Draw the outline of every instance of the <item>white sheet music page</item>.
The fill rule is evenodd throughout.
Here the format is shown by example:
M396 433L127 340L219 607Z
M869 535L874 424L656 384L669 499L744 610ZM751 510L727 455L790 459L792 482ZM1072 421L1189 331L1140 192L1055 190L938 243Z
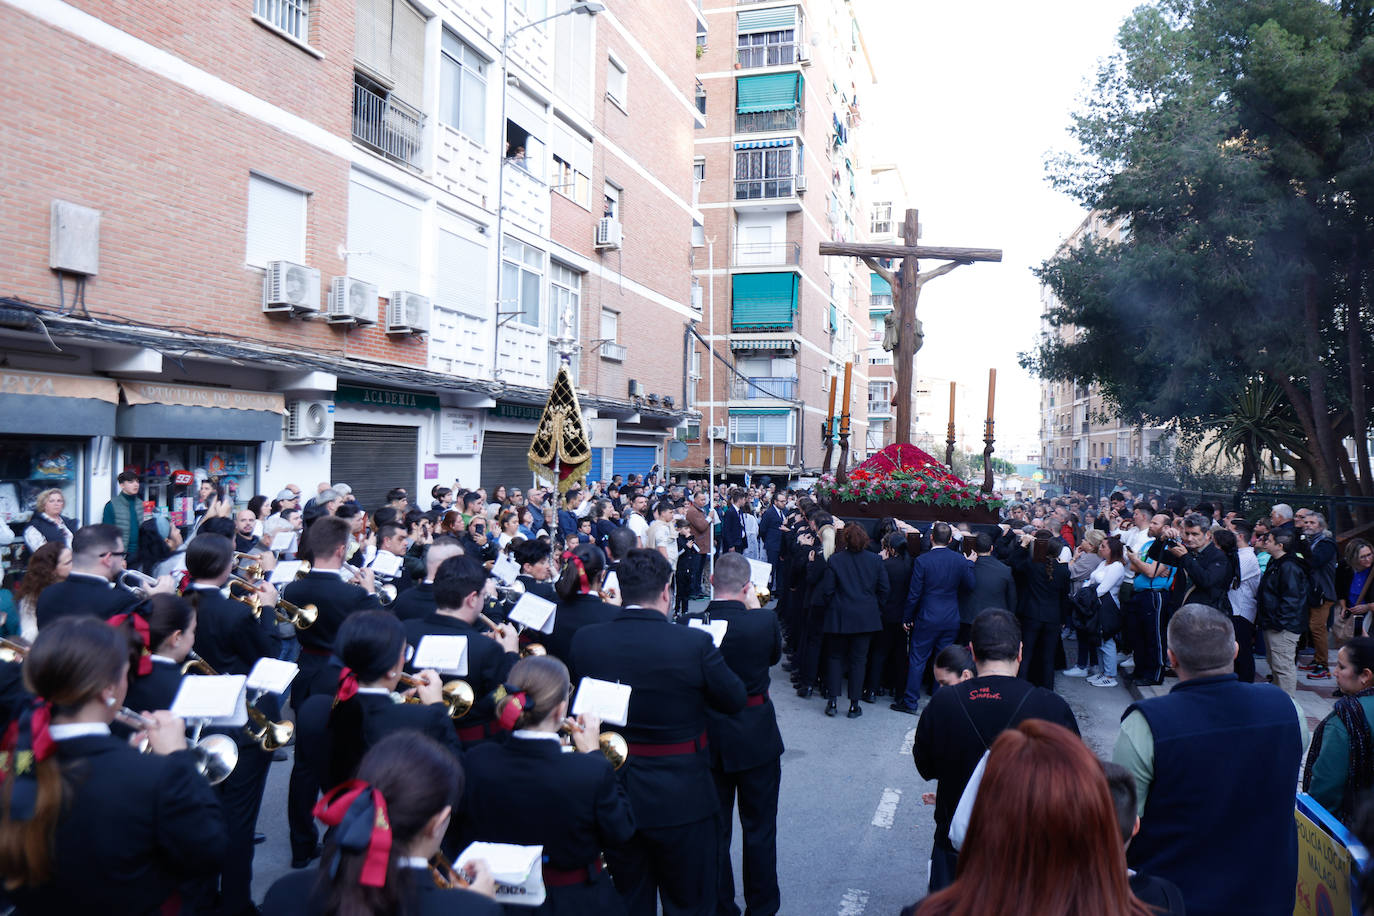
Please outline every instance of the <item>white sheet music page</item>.
M717 648L719 648L727 631L728 621L724 620L713 620L708 623L698 618L689 618L688 622L689 628L700 629L708 632Z
M772 572L772 564L754 559L749 559L751 583L758 589L767 588Z
M273 538L269 549L274 553L294 552L294 547L297 535L295 531L283 531L277 533Z
M246 687L250 690L259 690L274 694L284 694L299 670L299 666L294 663L283 660L263 657L256 663L247 678Z
M548 634L553 632L555 623L557 604L532 593L526 592L519 600L508 614L509 619Z
M432 635L422 637L410 660L411 665L415 670L432 669L442 674L466 676L468 672L468 636Z
M518 564L512 555L503 551L493 565L491 572L502 584L509 586L513 584L519 574L520 569Z
M399 575L402 568L403 558L386 550L379 550L374 557L371 566L375 573L387 578L394 578Z
M269 577L269 581L278 588L295 580L298 573L302 567L302 561L296 560L283 560L278 562Z
M595 716L605 722L622 726L627 724L631 689L629 685L620 684L589 677L583 677L579 684L572 710L572 716L587 714Z
M181 685L171 707L172 714L190 721L203 720L213 726L240 726L246 724L247 718L245 695L246 677L242 675L221 675L217 676L189 676L182 678Z

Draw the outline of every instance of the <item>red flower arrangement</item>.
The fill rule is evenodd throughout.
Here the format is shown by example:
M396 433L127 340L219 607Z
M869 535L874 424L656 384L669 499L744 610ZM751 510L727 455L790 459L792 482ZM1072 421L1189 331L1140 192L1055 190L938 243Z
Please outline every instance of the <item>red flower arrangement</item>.
M999 509L1004 502L984 494L979 487L969 485L926 452L910 444L900 443L886 447L849 473L845 483L838 484L833 475L824 475L817 484L817 495L830 500L846 502L893 501L949 507Z

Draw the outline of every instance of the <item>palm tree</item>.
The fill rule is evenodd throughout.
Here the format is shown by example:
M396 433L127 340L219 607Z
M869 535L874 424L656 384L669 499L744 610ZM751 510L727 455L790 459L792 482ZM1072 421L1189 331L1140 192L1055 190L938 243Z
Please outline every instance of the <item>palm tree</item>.
M1261 456L1266 451L1277 457L1284 463L1294 467L1306 460L1307 444L1300 425L1292 415L1291 409L1280 388L1257 377L1251 379L1232 398L1229 412L1212 418L1203 425L1215 434L1205 449L1217 452L1217 457L1240 461L1241 473L1236 494L1236 505L1262 472Z

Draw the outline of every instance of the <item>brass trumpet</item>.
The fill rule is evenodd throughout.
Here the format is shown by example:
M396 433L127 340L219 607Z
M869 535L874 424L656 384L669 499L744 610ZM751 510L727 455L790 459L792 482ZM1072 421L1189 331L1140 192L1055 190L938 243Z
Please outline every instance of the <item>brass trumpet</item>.
M236 551L233 555L233 566L239 575L247 580L255 582L263 578L264 572L259 555L245 552ZM251 561L248 565L240 568L239 564L245 560Z
M271 752L289 744L294 734L294 724L289 721L274 722L251 704L247 704L247 714L252 724L245 726L245 733L249 739L258 744L264 751Z
M0 638L0 661L13 663L14 662L22 662L29 651L29 647L20 642L4 638Z
M470 884L451 864L442 852L436 852L428 864L430 875L436 886L442 889L468 888Z
M218 672L202 658L193 651L188 654L186 660L181 667L180 671L183 676L190 674L206 676L218 676Z
M217 733L199 737L199 725L196 726L196 738L191 745L191 750L195 753L197 770L212 786L223 782L232 772L237 764L239 756L237 744L228 735ZM125 706L115 712L115 719L131 729L144 730L153 726L153 722ZM140 749L142 753L150 753L151 745L145 742Z
M460 719L468 714L475 702L475 694L470 684L463 679L453 679L443 683L442 690L443 701L451 718ZM411 675L401 674L398 683L406 688L417 688L427 682ZM419 697L406 697L405 703L421 703Z
M598 746L600 751L616 770L620 769L627 761L629 756L628 742L619 733L612 731L602 731L598 737ZM559 727L559 733L571 739L573 733L580 733L582 729L575 721L569 718Z
M152 595L151 590L157 585L158 581L155 577L149 576L137 570L124 569L115 580L115 585L132 593L141 600L146 600Z
M298 606L279 596L275 608L276 619L281 622L290 622L299 630L307 629L315 623L318 618L318 609L312 604ZM260 618L263 605L259 585L235 574L231 574L229 584L231 592L229 598L250 607L255 618ZM234 585L247 590L250 594L242 595L232 593Z

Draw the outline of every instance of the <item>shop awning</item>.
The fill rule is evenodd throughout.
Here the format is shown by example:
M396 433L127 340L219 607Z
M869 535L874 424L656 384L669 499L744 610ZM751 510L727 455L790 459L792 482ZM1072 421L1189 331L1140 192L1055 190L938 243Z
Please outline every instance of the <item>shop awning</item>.
M124 403L118 407L115 434L121 438L255 442L280 440L282 435L282 417L286 413L284 396L277 393L173 384L161 382L125 382L119 384Z
M787 147L792 145L793 140L789 139L771 139L773 140L749 141L742 141L734 144L735 150L747 150L769 148Z
M752 338L730 337L730 346L731 350L766 350L793 351L797 349L797 341L790 338Z
M6 369L0 371L0 429L8 433L26 435L111 436L115 433L119 389L114 379Z
M870 294L876 296L883 295L892 296L892 288L888 281L878 274L875 273L870 275Z
M732 329L792 327L797 298L797 276L794 272L778 273L736 274L732 279Z
M746 113L794 109L799 104L801 83L800 73L790 72L744 77L737 79L737 113Z

